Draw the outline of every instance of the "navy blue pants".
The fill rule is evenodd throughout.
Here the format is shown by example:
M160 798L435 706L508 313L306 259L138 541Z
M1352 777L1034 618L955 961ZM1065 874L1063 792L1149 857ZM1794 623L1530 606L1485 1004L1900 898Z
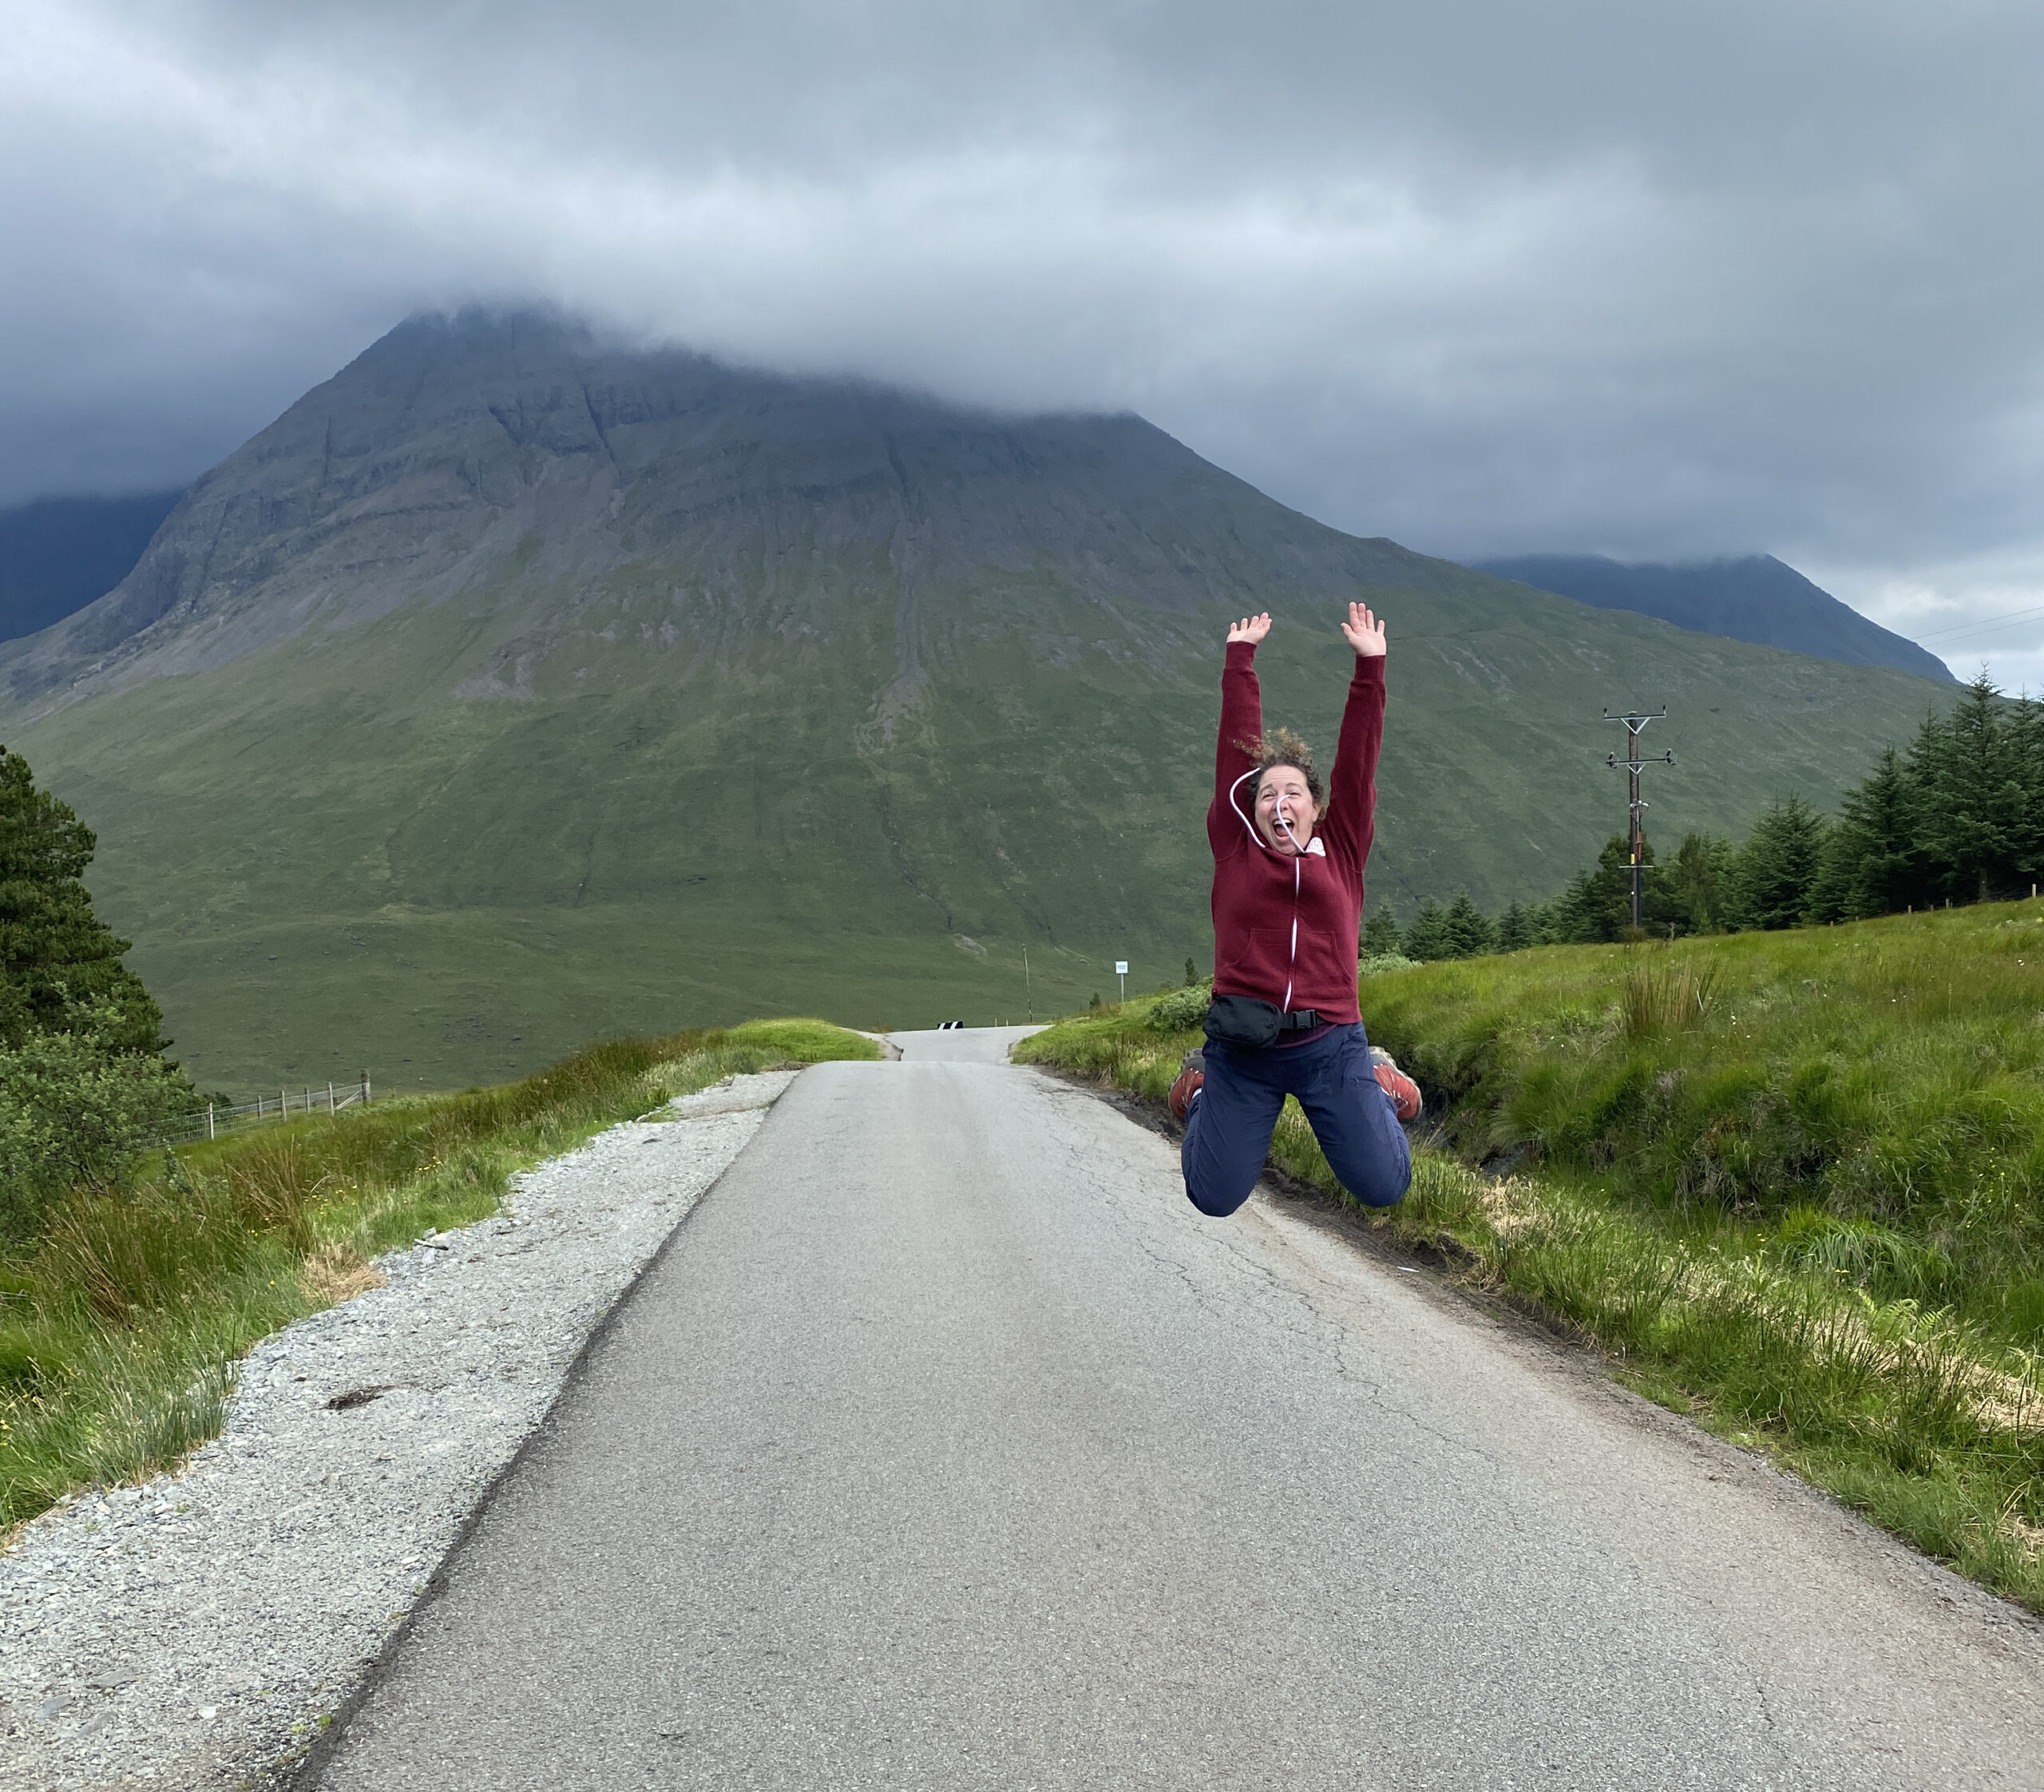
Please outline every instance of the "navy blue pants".
M1209 1041L1204 1048L1205 1081L1190 1111L1182 1148L1182 1165L1188 1198L1201 1212L1217 1217L1230 1215L1246 1200L1264 1167L1274 1128L1287 1095L1297 1096L1327 1160L1344 1187L1367 1206L1387 1207L1403 1199L1411 1180L1410 1148L1392 1102L1375 1080L1364 1027L1360 1023L1333 1028L1293 1049L1250 1049Z

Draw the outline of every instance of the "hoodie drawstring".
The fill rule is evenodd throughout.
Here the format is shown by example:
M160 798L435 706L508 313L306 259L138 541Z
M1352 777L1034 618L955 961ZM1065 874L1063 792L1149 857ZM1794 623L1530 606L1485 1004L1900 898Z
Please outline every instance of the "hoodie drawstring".
M1301 856L1294 856L1294 910L1291 926L1290 954L1288 964L1288 981L1281 1011L1288 1013L1295 978L1299 906L1302 866Z

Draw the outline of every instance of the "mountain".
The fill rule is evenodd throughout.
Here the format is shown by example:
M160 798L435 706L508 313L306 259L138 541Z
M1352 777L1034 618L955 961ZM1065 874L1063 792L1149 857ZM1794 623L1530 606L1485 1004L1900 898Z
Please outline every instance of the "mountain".
M41 500L0 513L0 641L30 635L67 616L113 589L136 565L150 539L181 495L177 490L115 497L67 497Z
M1681 564L1623 563L1600 556L1541 553L1472 561L1474 569L1603 609L1625 610L1660 618L1680 628L1855 664L1885 665L1947 683L1956 681L1943 662L1914 642L1877 625L1772 556L1746 556Z
M1330 751L1349 660L1336 618L1357 597L1389 617L1391 701L1372 891L1403 905L1467 884L1483 902L1551 893L1624 818L1602 708L1665 703L1681 764L1654 777L1654 830L1741 829L1777 789L1828 802L1939 695L1928 680L1681 632L1333 530L1275 502L1134 415L997 416L853 382L778 378L673 349L632 350L547 315L470 312L405 323L195 484L116 590L34 638L0 646L0 733L101 835L93 886L201 1080L323 1081L368 1066L385 1082L438 1084L520 1071L596 1033L819 1010L854 1024L1019 1018L1082 1004L1127 958L1133 989L1175 980L1209 952L1205 810L1225 621L1268 607L1280 622L1259 658L1270 712Z

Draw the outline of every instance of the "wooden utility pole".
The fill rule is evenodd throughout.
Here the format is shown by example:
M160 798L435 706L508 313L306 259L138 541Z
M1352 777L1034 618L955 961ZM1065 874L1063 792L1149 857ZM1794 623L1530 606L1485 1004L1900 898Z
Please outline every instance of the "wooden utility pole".
M1607 755L1607 767L1624 765L1629 772L1629 850L1630 872L1630 925L1635 934L1642 930L1642 883L1643 870L1643 810L1649 806L1640 795L1640 774L1646 763L1675 763L1672 750L1651 761L1642 759L1638 736L1652 720L1665 719L1667 712L1631 712L1619 716L1604 711L1605 720L1622 723L1628 731L1628 757L1621 761L1615 753Z

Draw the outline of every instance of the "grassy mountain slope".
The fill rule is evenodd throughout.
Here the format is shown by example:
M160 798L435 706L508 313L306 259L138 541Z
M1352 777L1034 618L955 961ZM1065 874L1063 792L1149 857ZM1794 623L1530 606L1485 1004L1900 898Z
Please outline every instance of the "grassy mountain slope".
M1109 989L1114 957L1158 981L1208 953L1203 811L1224 620L1265 606L1282 622L1261 656L1270 712L1329 747L1347 668L1337 606L1361 595L1392 617L1392 693L1373 887L1404 902L1465 883L1485 902L1551 891L1620 819L1602 707L1666 702L1682 762L1654 790L1658 826L1740 827L1777 788L1828 800L1885 739L1912 728L1935 688L1885 668L1836 666L1596 610L1323 527L1278 505L1135 418L991 418L867 388L737 373L687 355L614 351L545 319L465 319L406 325L198 484L124 586L59 628L0 652L9 739L103 836L93 882L202 1080L318 1079L358 1068L426 1085L516 1074L600 1029L659 1030L782 1010L901 1025L1056 1012Z

